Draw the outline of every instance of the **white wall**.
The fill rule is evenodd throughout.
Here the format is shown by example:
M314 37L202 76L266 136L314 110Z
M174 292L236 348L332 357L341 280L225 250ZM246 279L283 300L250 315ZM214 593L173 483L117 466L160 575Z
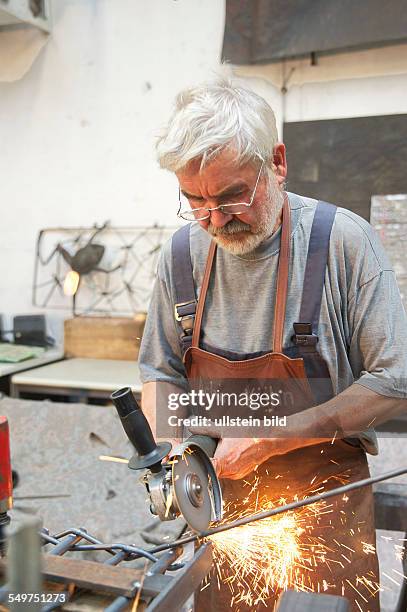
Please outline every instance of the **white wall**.
M211 77L219 68L224 22L224 1L219 0L53 0L54 23L52 37L24 78L14 83L0 83L0 207L0 313L16 314L36 311L31 305L31 288L34 260L34 247L38 230L43 227L88 225L110 219L112 224L131 225L151 224L156 221L173 225L176 221L176 183L172 177L159 169L154 158L154 134L168 116L174 96L182 88Z
M234 72L242 78L261 80L273 85L280 94L284 83L287 90L276 111L280 130L284 121L290 122L407 113L407 44L400 44L373 49L328 55L318 56L316 65L311 65L310 59L291 60L268 65L236 67Z
M216 73L234 73L267 99L275 109L280 129L284 118L289 121L400 113L407 113L407 45L321 57L316 67L304 60L261 66L242 67L220 66L225 11L224 0L53 0L54 26L52 36L28 73L17 83L0 83L0 205L2 213L0 227L0 313L15 314L37 311L30 305L35 240L40 227L89 225L109 219L114 224L128 225L149 224L158 221L171 225L175 224L176 186L174 178L158 168L154 158L154 135L168 117L174 96L182 88L210 78ZM285 96L280 91L286 75L290 75ZM57 320L60 315L50 312L48 316Z

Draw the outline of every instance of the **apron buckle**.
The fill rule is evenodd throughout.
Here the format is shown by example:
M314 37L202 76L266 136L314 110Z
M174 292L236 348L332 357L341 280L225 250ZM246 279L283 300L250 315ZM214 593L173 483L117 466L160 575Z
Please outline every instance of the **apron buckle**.
M192 300L190 301L178 303L174 305L174 314L176 321L181 322L184 317L190 317L195 315L196 309L196 300Z
M305 346L307 347L316 346L319 337L312 333L312 323L294 323L293 325L295 334L292 336L292 340L296 346Z
M180 323L183 333L181 336L182 341L186 336L188 337L192 336L194 324L196 309L196 300L191 300L189 301L175 304L174 309L174 314L176 321Z

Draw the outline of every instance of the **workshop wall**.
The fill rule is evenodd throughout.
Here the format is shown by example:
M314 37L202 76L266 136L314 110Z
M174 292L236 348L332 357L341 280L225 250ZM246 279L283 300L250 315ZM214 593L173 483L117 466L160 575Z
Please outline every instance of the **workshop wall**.
M294 122L407 113L407 100L405 94L407 86L407 43L390 46L332 54L317 55L313 65L310 58L288 60L266 65L240 66L235 68L236 74L243 78L263 80L273 84L281 93L281 111L278 115L280 130L285 122Z
M9 314L37 312L31 305L31 287L34 263L35 240L39 229L54 226L81 226L111 220L112 224L140 225L158 222L174 226L177 195L176 182L171 175L159 169L154 157L154 136L169 114L174 97L180 89L212 77L219 70L224 22L224 2L220 0L201 1L197 0L53 0L53 26L52 36L28 73L19 81L0 84L0 162L1 172L0 197L2 216L0 227L0 312ZM50 310L47 314L54 322L52 332L57 335L62 327L56 323L62 316Z
M211 78L216 74L235 74L274 105L280 129L284 122L332 118L407 113L407 54L405 45L319 57L315 66L307 59L264 66L234 67L220 65L225 13L224 0L119 0L52 0L54 32L27 74L19 81L0 84L0 160L2 175L0 188L2 217L0 228L0 312L10 314L37 312L30 304L35 242L38 230L45 227L89 225L109 219L113 224L136 225L158 223L175 224L176 182L171 175L159 169L154 156L154 136L168 117L174 96L182 88ZM46 315L52 320L51 333L58 336L62 330L60 314L51 311Z
M407 157L407 114L393 115L358 117L313 121L288 122L284 124L284 141L286 145L289 171L288 190L344 206L371 222L371 201L374 194L398 194L407 193L406 161ZM393 223L397 223L396 218L400 215L401 207L399 212L393 216ZM390 208L396 203L391 201Z

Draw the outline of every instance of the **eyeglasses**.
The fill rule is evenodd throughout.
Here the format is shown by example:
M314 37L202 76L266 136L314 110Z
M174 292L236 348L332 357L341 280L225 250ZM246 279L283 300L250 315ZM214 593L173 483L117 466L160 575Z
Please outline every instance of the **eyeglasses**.
M253 191L252 195L249 202L227 203L221 205L213 208L207 208L203 207L192 209L182 209L181 192L179 187L179 208L177 214L177 216L185 220L192 221L201 221L209 218L213 211L218 210L223 213L226 214L240 215L247 211L247 209L251 207L253 203L256 191L264 165L264 161L262 161L260 168Z

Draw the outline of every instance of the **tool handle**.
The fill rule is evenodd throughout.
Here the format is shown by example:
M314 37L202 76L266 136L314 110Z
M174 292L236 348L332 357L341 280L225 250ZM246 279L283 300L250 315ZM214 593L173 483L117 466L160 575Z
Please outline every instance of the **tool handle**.
M145 455L149 454L155 450L157 446L155 441L149 424L146 418L134 396L130 387L126 387L112 393L111 398L116 408L124 429L130 441L140 455Z
M171 444L168 442L163 442L158 445L156 443L149 424L146 418L129 387L125 387L111 394L111 398L116 408L124 429L130 441L138 453L129 462L129 468L138 470L141 469L149 469L156 474L161 471L162 467L161 461L171 451Z
M219 440L205 435L196 434L190 436L184 443L185 446L189 446L190 444L194 444L198 446L203 449L210 458L214 456L217 446Z

